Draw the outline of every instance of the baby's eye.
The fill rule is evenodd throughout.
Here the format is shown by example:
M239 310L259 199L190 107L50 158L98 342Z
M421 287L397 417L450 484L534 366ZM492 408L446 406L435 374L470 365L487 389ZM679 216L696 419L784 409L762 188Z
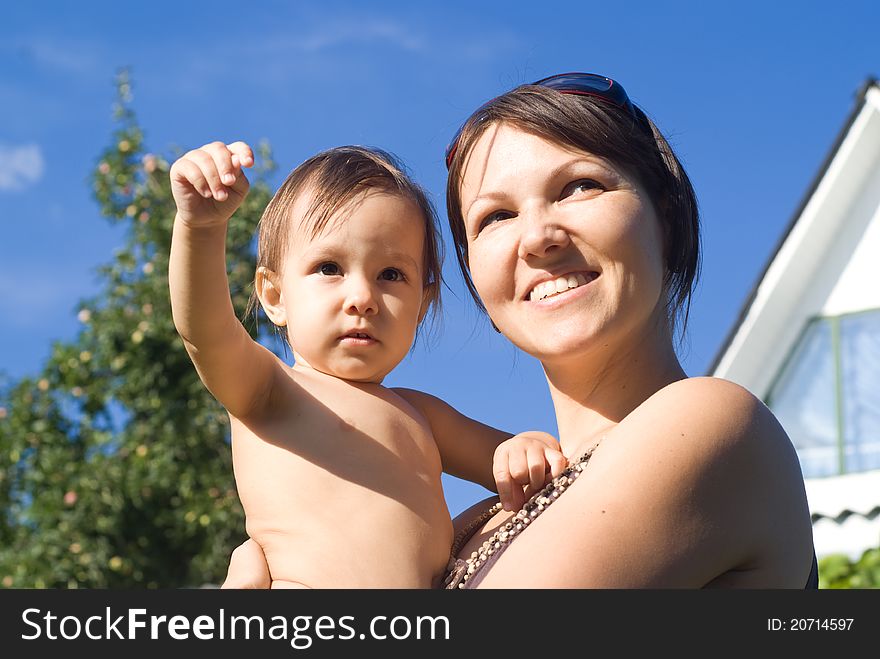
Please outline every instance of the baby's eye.
M605 190L605 187L600 183L592 179L580 179L567 184L564 188L560 196L564 198L575 194L594 193Z
M339 275L341 272L339 267L337 264L330 262L319 264L318 271L323 275L328 276L332 276Z
M380 279L387 281L399 281L404 280L404 276L398 269L392 268L385 268L380 275Z
M513 217L512 212L500 210L499 211L495 211L489 214L480 222L479 229L482 230L490 225Z

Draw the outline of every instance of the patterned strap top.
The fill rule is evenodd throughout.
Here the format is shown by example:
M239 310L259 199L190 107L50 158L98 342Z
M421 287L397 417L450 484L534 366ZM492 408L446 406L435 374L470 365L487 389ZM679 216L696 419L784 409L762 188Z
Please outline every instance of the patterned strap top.
M480 526L502 510L501 503L496 503L458 532L453 542L451 554L443 584L446 589L474 589L481 582L487 571L516 537L569 487L585 468L598 443L572 463L558 477L529 499L520 511L499 529L466 559L457 558L458 553ZM818 573L816 555L814 550L811 569L804 589L818 589Z
M445 589L473 589L483 578L487 569L492 565L515 538L574 482L586 466L598 443L587 450L583 455L571 463L559 476L530 498L519 512L500 528L474 552L466 559L456 558L463 546L480 526L502 510L500 502L495 504L458 533L454 539L450 559L444 581Z

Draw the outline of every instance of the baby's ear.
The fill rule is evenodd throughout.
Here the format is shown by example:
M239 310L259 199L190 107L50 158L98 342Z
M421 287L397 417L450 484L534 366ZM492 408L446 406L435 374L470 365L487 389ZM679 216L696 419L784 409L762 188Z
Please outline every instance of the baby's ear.
M281 327L287 325L286 312L281 294L280 279L277 274L265 267L261 266L257 270L255 280L255 289L261 305L269 320L277 326Z

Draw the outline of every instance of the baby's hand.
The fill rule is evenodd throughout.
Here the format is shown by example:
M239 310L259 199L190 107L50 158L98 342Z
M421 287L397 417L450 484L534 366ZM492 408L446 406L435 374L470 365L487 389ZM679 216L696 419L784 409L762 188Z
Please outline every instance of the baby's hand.
M214 142L188 152L173 164L170 171L172 193L177 207L177 217L189 226L209 226L226 223L246 197L250 184L242 171L242 167L251 167L255 163L252 149L245 142L237 142L227 145L221 142Z
M567 466L567 460L560 450L558 442L551 434L535 431L531 431L516 435L500 444L495 451L493 463L493 471L499 496L504 509L510 511L519 510L528 499L547 484L549 472L551 478L558 476Z
M264 552L255 540L249 539L234 549L232 553L226 578L221 586L221 589L267 589L271 587L271 578Z

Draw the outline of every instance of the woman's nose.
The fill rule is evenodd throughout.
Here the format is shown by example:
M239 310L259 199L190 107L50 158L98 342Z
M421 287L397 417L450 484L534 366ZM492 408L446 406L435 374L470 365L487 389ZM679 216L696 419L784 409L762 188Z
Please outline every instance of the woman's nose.
M543 209L532 209L522 213L520 218L521 234L518 249L518 255L520 259L542 258L567 245L570 241L569 233Z
M378 300L372 285L366 278L354 275L350 275L346 290L346 295L344 304L345 312L351 315L375 315L378 311Z

